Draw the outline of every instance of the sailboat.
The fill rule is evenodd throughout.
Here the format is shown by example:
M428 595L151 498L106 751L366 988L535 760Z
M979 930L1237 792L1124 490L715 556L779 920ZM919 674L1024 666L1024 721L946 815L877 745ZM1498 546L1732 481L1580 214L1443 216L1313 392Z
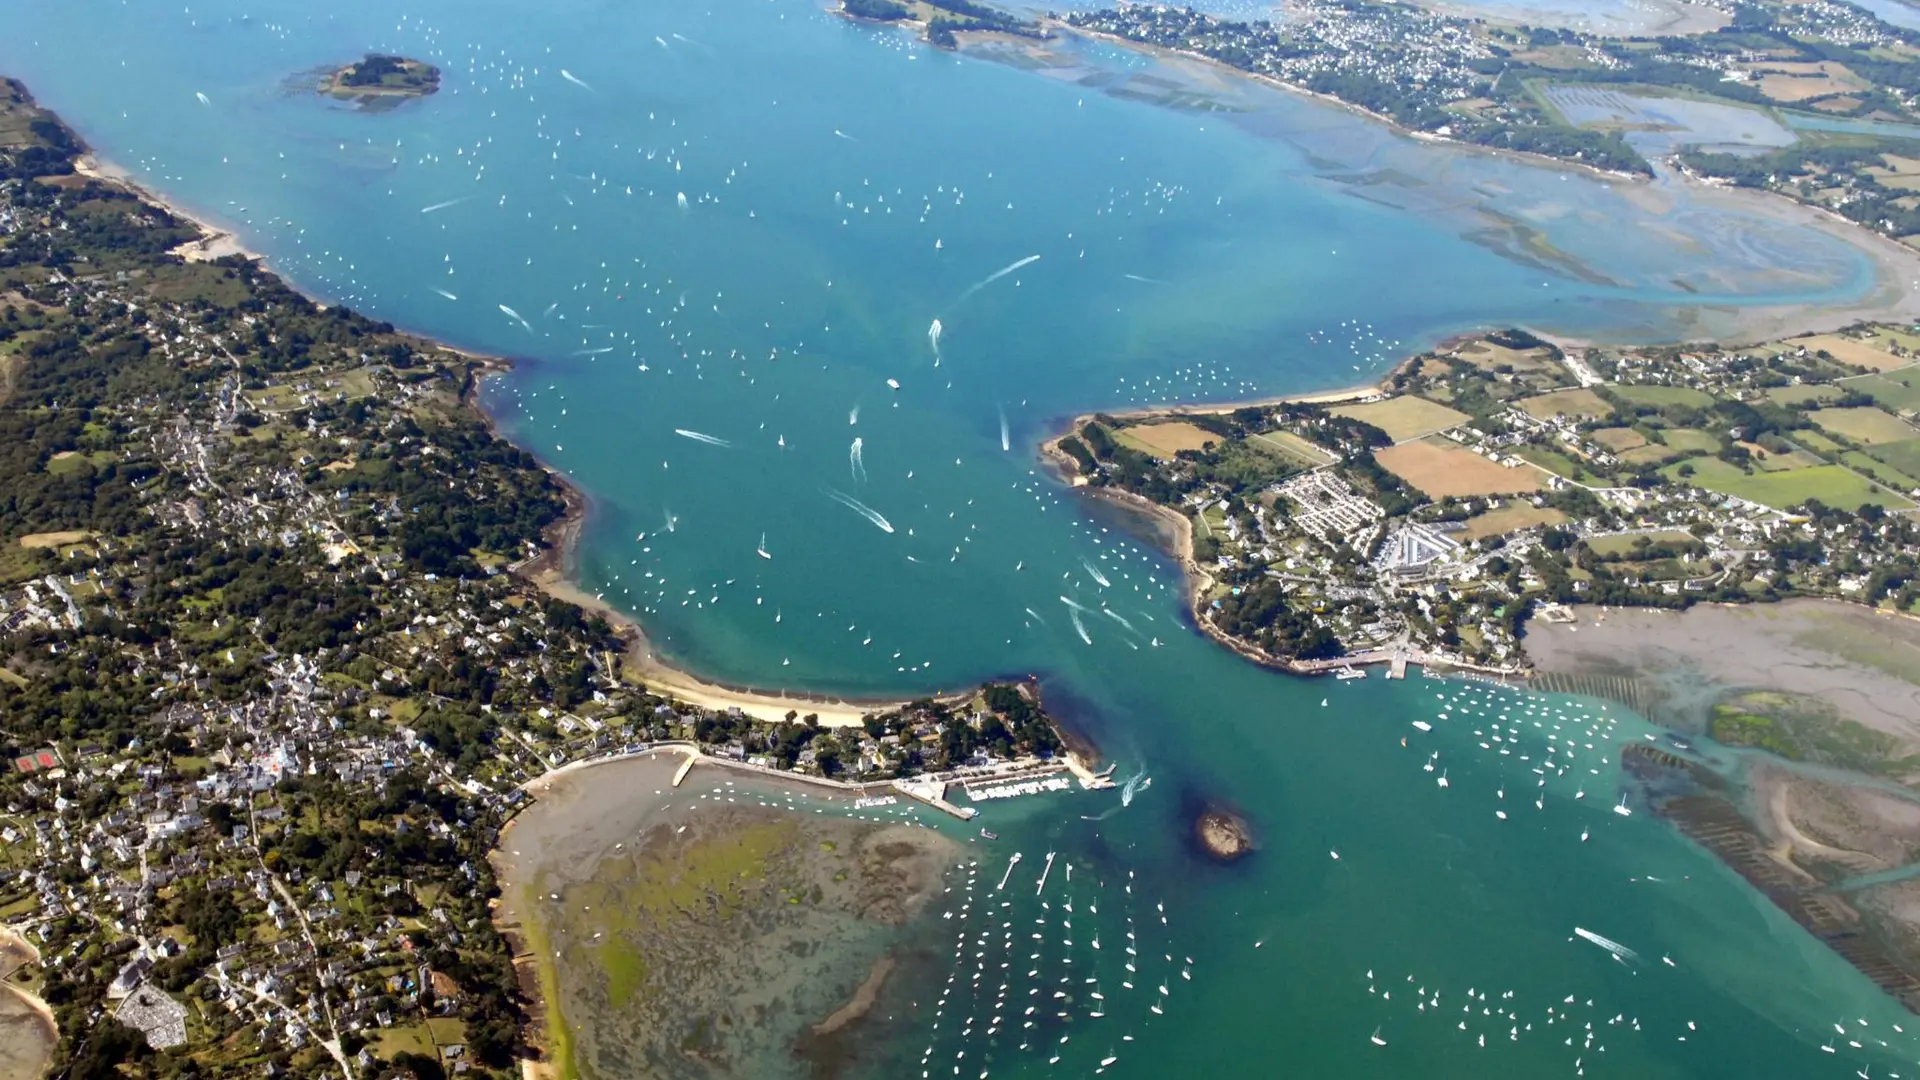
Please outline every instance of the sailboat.
M1623 794L1619 803L1613 809L1614 813L1623 816L1631 816L1632 811L1627 805L1627 796Z
M756 549L756 553L763 559L771 559L772 557L765 547L765 533L761 535L760 541Z
M1381 1036L1381 1027L1377 1027L1370 1037L1370 1040L1374 1045L1383 1047L1387 1045L1386 1040Z

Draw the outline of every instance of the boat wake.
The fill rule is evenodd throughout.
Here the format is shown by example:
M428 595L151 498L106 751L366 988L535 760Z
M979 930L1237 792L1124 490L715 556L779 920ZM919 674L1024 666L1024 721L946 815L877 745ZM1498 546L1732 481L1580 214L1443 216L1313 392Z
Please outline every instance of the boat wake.
M851 496L828 487L825 492L829 497L861 515L883 531L890 534L895 532L894 526L881 514Z
M1617 959L1624 961L1636 961L1640 958L1635 951L1610 939L1580 927L1574 927L1574 934L1606 950Z
M725 448L729 448L733 445L728 440L692 430L676 428L673 433L698 442Z
M968 288L958 299L955 304L963 302L988 285L1040 259L1042 255L1034 254L1018 260L996 271Z

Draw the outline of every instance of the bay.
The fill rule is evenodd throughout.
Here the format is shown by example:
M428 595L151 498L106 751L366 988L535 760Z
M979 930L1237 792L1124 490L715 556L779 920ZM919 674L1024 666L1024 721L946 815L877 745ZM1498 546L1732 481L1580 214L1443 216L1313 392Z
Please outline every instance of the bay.
M510 434L575 479L595 502L577 557L583 585L638 616L665 652L699 674L759 686L888 696L958 688L990 675L1031 673L1143 790L989 804L981 873L997 879L1016 849L1020 919L1061 918L1040 901L1076 902L1075 948L1047 936L1046 985L1090 971L1117 1004L1092 1019L1083 983L1045 1050L1013 1022L992 1038L915 1011L885 1025L853 1067L880 1076L964 1061L1001 1076L1108 1067L1116 1075L1804 1077L1915 1058L1896 1005L1723 868L1647 814L1616 815L1618 746L1655 732L1614 705L1429 680L1306 683L1248 667L1182 625L1177 574L1150 545L1040 474L1032 444L1074 413L1172 401L1231 400L1366 381L1410 350L1471 327L1510 324L1620 341L1763 331L1910 300L1896 264L1789 210L1665 183L1639 185L1412 141L1338 109L1191 65L1086 42L935 53L894 30L849 24L799 0L413 4L405 16L361 0L293 13L224 0L164 12L82 0L15 12L0 62L140 182L227 224L306 290L519 365L486 398ZM288 88L287 77L373 48L426 57L446 69L446 90L388 113L361 113ZM1212 800L1240 808L1264 839L1251 860L1216 868L1190 850L1187 815ZM1026 942L978 943L1023 979ZM1143 942L1137 973L1118 967L1128 916ZM1570 730L1587 732L1572 760L1535 774ZM1631 947L1631 963L1573 935L1578 926ZM1048 849L1077 869L1036 890ZM1838 1020L1865 1046L1821 1052Z

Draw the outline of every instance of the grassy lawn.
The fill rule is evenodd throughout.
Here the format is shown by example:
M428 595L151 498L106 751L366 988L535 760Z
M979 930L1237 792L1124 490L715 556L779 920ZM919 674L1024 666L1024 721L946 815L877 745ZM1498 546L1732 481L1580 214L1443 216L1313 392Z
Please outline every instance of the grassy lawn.
M1787 406L1796 406L1833 400L1843 396L1844 392L1840 387L1829 384L1811 384L1773 388L1766 391L1766 396L1770 401Z
M1249 437L1250 442L1270 448L1304 462L1309 467L1316 467L1331 463L1333 459L1327 452L1301 437L1288 432L1279 432L1254 434Z
M1792 440L1816 452L1828 454L1835 454L1843 452L1844 448L1825 435L1815 431L1798 430L1792 433Z
M1527 502L1516 502L1503 507L1476 515L1466 521L1463 536L1468 539L1477 539L1504 534L1529 527L1560 524L1566 520L1566 515L1557 509L1536 507Z
M1660 462L1691 452L1676 449L1670 446L1651 443L1619 453L1620 460L1631 465Z
M1124 444L1162 460L1170 459L1181 450L1202 450L1208 445L1223 441L1221 437L1189 423L1181 421L1161 421L1117 429L1114 436Z
M1920 439L1875 445L1866 452L1872 457L1888 465L1908 476L1920 476Z
M1561 415L1582 418L1600 418L1613 414L1613 407L1592 390L1583 388L1559 390L1519 400L1514 403L1529 415L1542 420Z
M1455 426L1470 419L1466 414L1437 403L1413 396L1403 395L1376 402L1339 406L1331 410L1334 414L1359 420L1380 428L1397 443Z
M1776 472L1799 468L1818 466L1826 463L1822 458L1803 450L1794 450L1784 453L1771 452L1764 449L1754 455L1754 462L1757 468L1769 472ZM1754 448L1752 444L1747 444L1750 451Z
M1698 429L1684 428L1667 429L1661 433L1668 446L1677 450L1693 452L1716 452L1720 444L1717 435Z
M1675 405L1704 408L1712 404L1714 399L1704 392L1692 388L1652 385L1616 385L1611 388L1622 398L1633 403L1661 407Z
M1807 415L1818 426L1829 433L1867 445L1897 442L1920 437L1920 432L1886 411L1873 407L1817 409Z
M1841 462L1858 471L1864 473L1889 486L1905 492L1910 492L1920 487L1920 481L1915 480L1912 476L1875 459L1860 451L1848 451L1838 456Z
M1597 429L1588 433L1588 437L1598 444L1618 453L1634 450L1647 445L1648 441L1641 433L1631 428L1615 427Z
M409 1052L437 1059L437 1052L431 1036L425 1024L416 1024L379 1030L374 1039L374 1053L383 1059L392 1060L395 1055Z
M1678 529L1649 534L1624 534L1590 538L1585 542L1595 553L1604 556L1624 556L1632 553L1640 540L1645 539L1651 544L1661 544L1675 547L1679 546L1698 547L1700 542L1691 534Z
M1535 445L1526 445L1515 449L1516 455L1564 478L1577 481L1584 475L1579 465L1572 459L1556 451Z
M1866 342L1838 335L1822 335L1792 340L1784 344L1802 346L1814 353L1824 352L1841 363L1874 371L1883 371L1908 365L1913 361L1891 354L1884 346L1900 338L1882 338L1877 334Z
M1869 395L1881 406L1896 411L1920 408L1920 369L1906 369L1898 371L1848 379L1843 384L1846 389L1858 391Z
M1890 510L1912 508L1913 502L1883 486L1872 483L1840 465L1828 465L1784 471L1749 474L1719 459L1701 457L1666 467L1662 472L1675 480L1783 510L1797 506L1814 497L1829 506L1853 510L1873 502ZM1692 465L1695 474L1689 478L1676 476L1681 465Z

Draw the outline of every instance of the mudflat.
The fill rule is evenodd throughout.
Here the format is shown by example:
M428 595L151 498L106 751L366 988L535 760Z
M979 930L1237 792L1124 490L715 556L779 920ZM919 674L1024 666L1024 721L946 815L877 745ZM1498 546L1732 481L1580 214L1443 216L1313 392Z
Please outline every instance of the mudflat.
M665 754L579 769L543 781L536 802L504 833L496 857L504 885L500 918L537 964L549 1029L548 1050L564 1075L570 1063L582 1076L778 1076L808 1071L798 1052L817 1026L850 1026L882 1001L897 935L941 889L961 847L933 829L901 821L858 820L839 813L833 797L773 781L698 769L677 790L670 785L680 755Z
M1714 703L1739 692L1770 691L1802 699L1893 740L1904 754L1920 753L1920 622L1837 601L1796 600L1746 606L1699 605L1684 612L1575 608L1576 622L1565 624L1532 623L1524 647L1541 671L1573 676L1615 676L1656 684L1662 722L1688 721L1703 726Z

